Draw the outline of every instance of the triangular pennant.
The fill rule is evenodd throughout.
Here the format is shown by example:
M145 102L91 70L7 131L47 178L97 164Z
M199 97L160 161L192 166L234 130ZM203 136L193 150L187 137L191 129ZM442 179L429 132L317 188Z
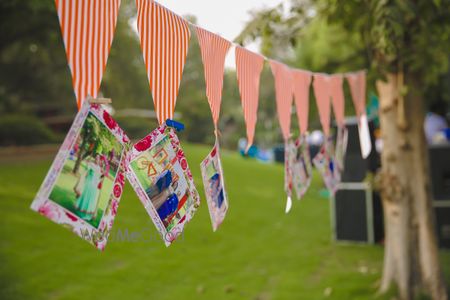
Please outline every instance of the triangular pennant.
M343 89L343 78L341 74L337 74L330 77L331 81L330 86L331 84L331 93L332 105L337 124L340 128L341 127L345 126L345 103Z
M300 128L300 133L305 134L308 129L309 107L309 89L312 77L312 75L310 72L301 70L292 70L293 84L293 88L295 99L298 121Z
M346 77L349 84L351 93L357 116L360 116L365 113L366 101L365 97L366 97L366 71L358 71L360 72L347 74Z
M144 60L152 94L156 113L160 124L164 123L168 119L172 119L174 113L176 101L187 54L190 37L190 30L187 22L179 16L157 3L151 0L136 0L137 10L137 24Z
M264 63L264 59L262 56L247 50L241 47L236 47L235 53L236 65L236 70L239 88L246 126L247 134L247 150L253 143L254 135L257 117L258 102L259 92L260 76Z
M118 13L121 0L95 1L55 0L68 62L72 76L72 81L76 97L78 108L80 108L84 99L89 95L95 98L97 96L108 57L117 21Z
M231 42L219 36L197 26L196 30L199 42L204 70L206 89L206 93L213 117L215 127L217 127L219 118L223 84L225 57L231 45Z
M327 138L330 132L330 112L331 108L330 101L330 76L323 74L314 74L314 79L313 84L314 92L319 113L320 120L322 127L324 133Z
M351 73L346 75L350 88L355 109L358 119L358 127L360 143L362 157L367 159L372 149L372 145L369 128L368 121L366 113L366 71L360 71L356 73Z
M286 141L290 135L290 130L291 116L293 96L293 83L291 71L289 67L281 63L274 61L270 61L271 68L273 75L275 79L275 86L277 109L280 124L284 140Z

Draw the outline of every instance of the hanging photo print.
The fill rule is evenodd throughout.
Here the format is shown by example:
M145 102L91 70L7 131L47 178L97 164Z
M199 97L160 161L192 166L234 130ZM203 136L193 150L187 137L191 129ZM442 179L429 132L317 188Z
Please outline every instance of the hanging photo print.
M348 140L348 131L346 127L344 126L338 127L337 126L336 142L334 159L335 165L335 177L338 182L342 181L341 180L341 175L344 170L345 157L347 148Z
M303 197L310 185L312 176L312 165L310 155L309 146L306 140L306 135L301 135L295 142L295 148L296 152L295 160L292 168L293 170L293 185L295 189L297 198L300 199Z
M313 160L315 166L321 175L324 181L326 187L333 196L335 192L337 187L338 180L336 180L335 171L334 153L333 144L331 139L326 139L323 144L320 150L316 155Z
M296 153L297 155L296 148L294 143L290 138L285 144L285 191L287 195L287 202L285 211L287 214L290 210L292 205L292 199L293 179L293 170L296 158Z
M117 211L124 184L124 161L125 153L129 145L129 139L111 116L101 106L96 104L90 105L88 100L84 104L75 118L74 122L59 151L35 199L32 204L31 208L55 222L63 225L94 245L100 250L104 248Z
M213 148L206 158L201 162L201 170L205 192L207 202L212 223L213 231L216 231L219 226L223 221L228 209L228 200L224 185L224 180L218 143L217 140Z
M188 164L178 138L173 128L163 124L133 146L127 158L127 177L158 230L167 247L182 233L185 224L189 222L200 203L199 196L194 184Z

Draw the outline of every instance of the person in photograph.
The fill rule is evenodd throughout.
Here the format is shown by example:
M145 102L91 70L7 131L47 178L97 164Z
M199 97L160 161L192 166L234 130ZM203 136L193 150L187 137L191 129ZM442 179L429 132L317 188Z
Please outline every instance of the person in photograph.
M88 160L86 163L86 171L84 175L79 176L84 178L81 190L76 185L75 190L77 197L75 206L78 211L81 218L87 221L89 221L95 218L97 211L97 205L99 193L99 187L101 182L102 172L100 165L100 156L96 155L95 160Z
M101 167L102 173L101 178L100 176L100 181L98 185L98 189L101 190L101 187L102 189L104 179L109 177L109 172L111 167L110 162L112 161L113 157L113 151L111 151L108 155L108 156L104 154L99 155L100 157L99 159Z
M209 179L210 185L211 195L216 207L221 208L222 204L224 200L223 191L220 180L220 174L216 173Z
M440 143L445 140L444 130L445 130L449 127L447 121L445 117L447 112L447 104L443 101L438 101L431 104L430 110L427 114L424 121L424 128L425 134L428 144Z

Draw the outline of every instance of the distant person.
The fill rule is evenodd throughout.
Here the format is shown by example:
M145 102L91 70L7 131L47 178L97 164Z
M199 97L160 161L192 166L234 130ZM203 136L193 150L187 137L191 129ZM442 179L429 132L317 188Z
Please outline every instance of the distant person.
M432 144L436 142L445 138L444 131L448 128L448 124L445 117L447 110L447 105L442 101L438 101L433 103L430 107L430 112L428 112L425 118L424 127L426 137L428 144Z
M310 157L312 158L316 157L315 156L319 151L321 147L325 140L324 135L321 130L313 130L309 136L308 134L307 141L308 145L309 143L310 151Z

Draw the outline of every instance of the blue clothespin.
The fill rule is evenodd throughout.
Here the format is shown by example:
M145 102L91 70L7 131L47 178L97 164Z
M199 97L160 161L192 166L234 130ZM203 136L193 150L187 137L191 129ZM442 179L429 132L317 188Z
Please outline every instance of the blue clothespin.
M166 121L166 125L173 128L178 132L179 132L183 131L185 127L184 124L181 123L171 119L167 119Z

